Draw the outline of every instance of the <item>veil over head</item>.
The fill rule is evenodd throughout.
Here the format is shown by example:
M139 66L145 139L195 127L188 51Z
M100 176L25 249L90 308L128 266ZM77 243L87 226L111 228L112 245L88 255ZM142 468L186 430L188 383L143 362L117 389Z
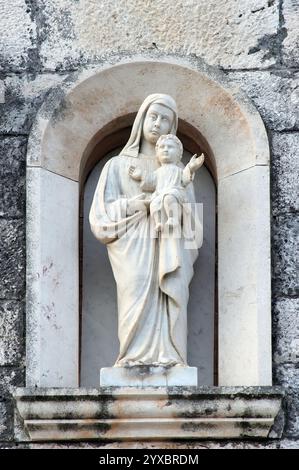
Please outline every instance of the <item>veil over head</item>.
M151 104L160 104L172 110L174 114L172 126L169 132L171 134L176 134L177 129L178 125L178 115L177 106L175 101L170 95L164 94L151 94L144 100L139 109L134 121L129 139L127 143L120 153L120 155L124 155L137 158L139 153L140 142L142 134L144 120L146 115L147 111Z

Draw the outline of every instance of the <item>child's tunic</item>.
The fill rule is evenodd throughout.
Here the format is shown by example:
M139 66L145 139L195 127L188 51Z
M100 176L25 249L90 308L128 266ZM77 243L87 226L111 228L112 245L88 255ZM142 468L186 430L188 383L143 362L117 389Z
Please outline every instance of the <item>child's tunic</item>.
M183 169L179 167L175 164L169 164L163 165L159 168L155 170L153 175L154 179L155 186L155 190L151 197L150 202L151 200L150 207L151 213L153 213L161 210L163 206L163 200L166 195L170 195L174 196L181 205L188 201L186 194L186 188L185 190L186 183L183 176Z

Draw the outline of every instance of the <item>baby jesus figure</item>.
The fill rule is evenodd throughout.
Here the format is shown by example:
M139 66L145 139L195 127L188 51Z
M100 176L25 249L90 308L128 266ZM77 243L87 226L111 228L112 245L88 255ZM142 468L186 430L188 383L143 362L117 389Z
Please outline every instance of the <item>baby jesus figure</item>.
M136 181L140 181L142 185L154 191L150 199L150 213L154 220L156 233L163 231L163 221L166 220L165 226L169 229L174 229L181 225L182 209L182 205L188 202L185 187L193 181L195 172L201 167L204 161L204 155L199 156L193 155L187 165L183 168L179 166L183 153L183 147L181 142L175 135L169 134L160 136L156 144L156 155L161 166L151 174L146 174L139 168L132 165L129 169L129 175Z

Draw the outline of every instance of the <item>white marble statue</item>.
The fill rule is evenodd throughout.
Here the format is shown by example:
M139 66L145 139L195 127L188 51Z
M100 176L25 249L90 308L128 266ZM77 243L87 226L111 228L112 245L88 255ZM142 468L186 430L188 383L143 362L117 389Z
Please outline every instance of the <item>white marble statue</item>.
M118 333L120 344L120 351L114 367L150 365L151 366L187 366L187 306L189 295L189 284L193 274L193 264L197 256L197 250L202 242L202 226L198 218L193 216L190 210L186 211L187 217L182 217L182 237L151 235L151 225L156 209L161 209L162 199L157 197L163 185L164 171L156 156L156 143L161 135L176 134L178 119L177 107L173 98L164 94L152 94L145 99L136 116L129 140L119 155L109 159L102 171L95 193L90 213L90 222L92 231L96 238L106 245L117 287L118 309ZM192 180L194 172L203 162L203 157L193 157L186 171L176 166L172 172L177 174L183 184L188 179L188 185L180 186L184 194L183 199L194 205L195 201ZM140 175L158 175L155 191L138 180ZM170 196L182 202L178 192L171 192ZM134 180L134 172L138 167L139 176ZM173 153L178 154L176 145Z
M180 228L182 220L182 209L184 209L184 205L189 203L185 187L193 181L195 171L201 167L204 161L204 154L199 157L195 154L183 170L179 165L183 154L183 147L181 141L173 134L161 135L156 144L156 154L160 167L151 174L142 171L141 167L131 166L129 169L130 176L136 181L141 182L141 188L145 188L155 190L149 201L150 213L155 223L155 231L159 232L165 229L166 226L168 230ZM163 225L163 221L165 221L165 226Z

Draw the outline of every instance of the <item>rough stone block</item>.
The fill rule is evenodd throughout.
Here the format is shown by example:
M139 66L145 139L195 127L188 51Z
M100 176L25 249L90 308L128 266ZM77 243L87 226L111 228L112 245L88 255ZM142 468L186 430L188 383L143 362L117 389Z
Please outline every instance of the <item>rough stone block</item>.
M30 130L34 118L46 95L50 88L54 87L61 82L66 77L56 74L44 74L42 75L13 75L5 77L2 81L2 102L1 107L0 134L17 133L28 134Z
M297 245L299 224L296 215L292 214L284 214L286 215L275 216L273 217L272 226L272 294L274 298L282 295L291 296L298 295L298 249Z
M41 0L38 21L41 44L40 53L43 66L47 69L66 69L98 58L102 55L112 52L143 51L168 53L195 54L205 59L208 63L228 68L265 68L275 63L280 40L278 32L279 24L278 0L249 0L237 3L233 0L211 0L207 2L199 2L195 0L180 0L173 2L162 0L145 4L144 0L121 0L113 3L109 0L81 2L75 2L71 0Z
M282 11L284 22L284 27L287 33L287 34L283 41L282 46L282 54L283 62L288 66L299 66L299 32L298 23L299 9L299 5L298 1L294 0L283 0L282 5Z
M21 300L24 296L25 292L25 236L24 221L21 219L8 220L0 219L0 257L1 261L0 268L0 298L5 299L17 299Z
M113 449L117 449L121 450L126 449L144 449L142 450L164 449L179 450L212 449L278 449L280 441L272 441L272 442L261 440L258 441L238 440L231 439L227 440L219 439L221 440L185 440L182 444L178 441L171 442L155 440L144 442L129 441L121 442L114 441L116 442L107 443L99 441L98 443L86 442L68 444L52 443L33 443L27 444L27 448L34 449L100 449L104 450ZM285 440L286 446L293 441ZM182 458L182 464L185 459Z
M4 401L0 401L0 441L7 441L12 440L13 436L13 408L10 400L5 400Z
M299 318L298 314L299 310L299 299L278 298L274 301L273 312L273 351L274 361L279 364L280 363L291 362L299 364Z
M282 386L290 392L297 393L298 395L299 385L299 367L295 364L287 363L289 364L282 364L274 366L274 381L275 385ZM299 395L298 398L299 401Z
M29 66L31 60L36 58L36 26L27 7L27 2L24 0L14 0L13 2L5 1L0 1L0 69L4 70L11 69L24 69Z
M282 449L299 449L299 439L282 439L279 444L279 448Z
M265 124L268 129L279 130L299 129L299 116L298 112L299 100L299 73L292 73L289 71L263 71L259 72L231 72L228 76L232 82L238 84L240 88L254 103L261 115Z
M3 80L0 80L0 104L3 104L5 101L5 85Z
M0 138L0 217L23 217L25 210L25 171L26 149L26 138Z
M298 393L299 387L299 367L297 363L296 365L290 364L282 365L274 367L274 380L275 384L285 387L287 392L286 397L286 423L284 431L284 435L294 437L299 437L299 397Z
M10 387L21 387L25 385L25 369L21 367L20 368L12 367L8 367L2 366L0 369L0 397L7 397L10 393Z
M272 189L271 187L272 210L272 214L276 215L280 213L289 212L294 212L299 210L298 188L299 158L298 160L299 138L299 131L298 133L284 134L273 134L272 141L272 154L271 177Z
M4 366L7 365L18 365L22 359L22 355L24 351L23 330L24 315L23 310L24 310L23 303L14 301L6 301L4 302L0 302L0 365Z

